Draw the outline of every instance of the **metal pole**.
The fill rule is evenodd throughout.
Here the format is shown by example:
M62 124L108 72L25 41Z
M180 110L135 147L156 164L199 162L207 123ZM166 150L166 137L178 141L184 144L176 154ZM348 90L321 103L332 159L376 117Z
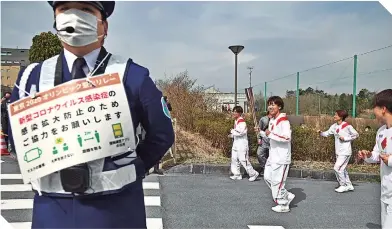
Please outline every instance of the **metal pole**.
M237 68L238 54L235 54L235 102L234 100L235 104L234 106L238 105L237 104Z
M247 69L249 70L249 81L250 89L252 87L251 80L252 71L254 67L249 67L248 65Z
M319 115L321 115L321 95L319 95Z
M251 81L251 77L252 73L250 70L249 77L250 83L249 81L250 85L250 89L252 86Z
M352 114L353 118L357 117L356 116L356 95L357 79L357 55L354 55L354 72L353 79L354 77L353 82L353 97Z
M298 117L299 113L299 72L297 72L297 78L296 83L297 81L296 86L296 114Z
M265 82L264 87L264 104L265 108L264 111L267 112L267 82Z

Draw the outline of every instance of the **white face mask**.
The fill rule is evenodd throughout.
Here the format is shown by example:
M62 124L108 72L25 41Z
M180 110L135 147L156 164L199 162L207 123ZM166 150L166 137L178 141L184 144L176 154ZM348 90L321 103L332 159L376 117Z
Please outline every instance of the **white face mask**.
M57 34L60 40L71 46L78 47L85 46L93 43L99 40L97 39L103 35L98 36L97 26L97 22L100 21L97 17L89 13L84 12L80 10L75 9L71 9L57 15L56 18L56 24L57 30L62 30L68 27L74 27L74 33L69 33L66 31L58 31Z

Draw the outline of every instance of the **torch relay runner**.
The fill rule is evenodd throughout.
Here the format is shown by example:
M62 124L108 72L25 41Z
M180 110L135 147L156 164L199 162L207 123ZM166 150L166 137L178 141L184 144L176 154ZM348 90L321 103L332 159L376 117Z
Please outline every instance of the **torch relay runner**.
M351 182L346 168L351 157L352 153L351 141L352 141L359 137L358 132L348 123L344 120L348 117L347 111L343 110L336 110L334 118L335 123L326 131L322 132L318 130L321 136L326 137L333 135L335 136L335 142L336 162L334 166L334 170L338 181L340 186L334 190L340 194L341 193L355 190Z
M373 104L373 111L377 120L383 125L378 129L376 137L376 143L372 151L364 150L360 150L358 153L358 157L368 163L380 163L381 189L381 225L382 229L392 229L392 155L392 89L387 89L376 94Z
M289 192L285 189L285 185L289 169L289 165L291 164L291 128L290 123L285 113L281 113L281 111L284 107L284 101L278 96L272 96L267 101L269 113L272 117L269 123L269 128L265 131L258 129L260 136L270 138L270 149L269 156L266 163L264 173L264 179L271 190L273 198L277 205L271 208L273 211L281 213L290 211L289 205L295 197L294 193Z
M240 106L235 106L233 109L233 116L235 120L234 127L230 132L229 137L234 139L232 148L231 159L231 171L234 175L230 177L233 180L241 180L242 176L240 172L240 163L244 167L246 171L249 176L249 181L255 181L259 174L257 171L255 171L249 160L249 149L247 133L247 126L245 121L242 116L243 112L243 108Z

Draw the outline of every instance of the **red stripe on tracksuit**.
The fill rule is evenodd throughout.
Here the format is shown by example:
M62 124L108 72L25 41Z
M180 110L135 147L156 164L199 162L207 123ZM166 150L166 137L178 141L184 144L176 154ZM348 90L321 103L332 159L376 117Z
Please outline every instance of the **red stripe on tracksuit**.
M288 138L283 136L278 135L274 133L271 133L278 137L283 139L288 140Z
M275 125L277 126L281 121L288 121L288 119L285 115L284 117L282 117L277 120ZM278 135L274 133L271 133L278 137L286 140L289 139L283 136ZM272 125L271 130L271 132L274 128L274 125Z
M336 131L336 133L339 133L341 129L342 131L345 127L349 126L349 124L345 122L341 127L339 130L339 127Z
M341 130L350 125L348 123L344 123L341 128Z
M285 116L280 118L276 121L276 125L277 125L282 121L288 121L288 118Z
M278 189L277 196L278 196L283 184L285 173L286 170L288 165L286 164L284 169L283 172L281 181ZM275 201L278 205L277 200L278 200L276 197Z
M271 131L275 128L273 127L276 126L282 121L288 121L288 118L285 116L280 118L276 121L275 125L272 124ZM278 137L280 137L279 135Z
M244 122L246 121L242 118L239 118L236 123L237 124Z

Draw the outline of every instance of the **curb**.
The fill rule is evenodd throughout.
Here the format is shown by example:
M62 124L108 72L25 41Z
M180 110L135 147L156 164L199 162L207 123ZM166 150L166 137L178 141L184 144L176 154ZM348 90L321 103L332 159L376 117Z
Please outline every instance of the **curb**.
M165 171L165 173L170 174L192 174L219 175L230 176L230 165L225 165L203 164L187 164L185 165L178 165L170 168ZM336 177L333 170L325 171L310 170L306 169L290 168L288 175L288 177L297 178L316 179L321 180L336 181ZM380 181L380 175L378 174L356 173L352 172L348 174L350 175L350 180L355 181ZM254 169L259 172L260 166L254 165ZM241 173L244 174L245 172L244 168L241 167Z

